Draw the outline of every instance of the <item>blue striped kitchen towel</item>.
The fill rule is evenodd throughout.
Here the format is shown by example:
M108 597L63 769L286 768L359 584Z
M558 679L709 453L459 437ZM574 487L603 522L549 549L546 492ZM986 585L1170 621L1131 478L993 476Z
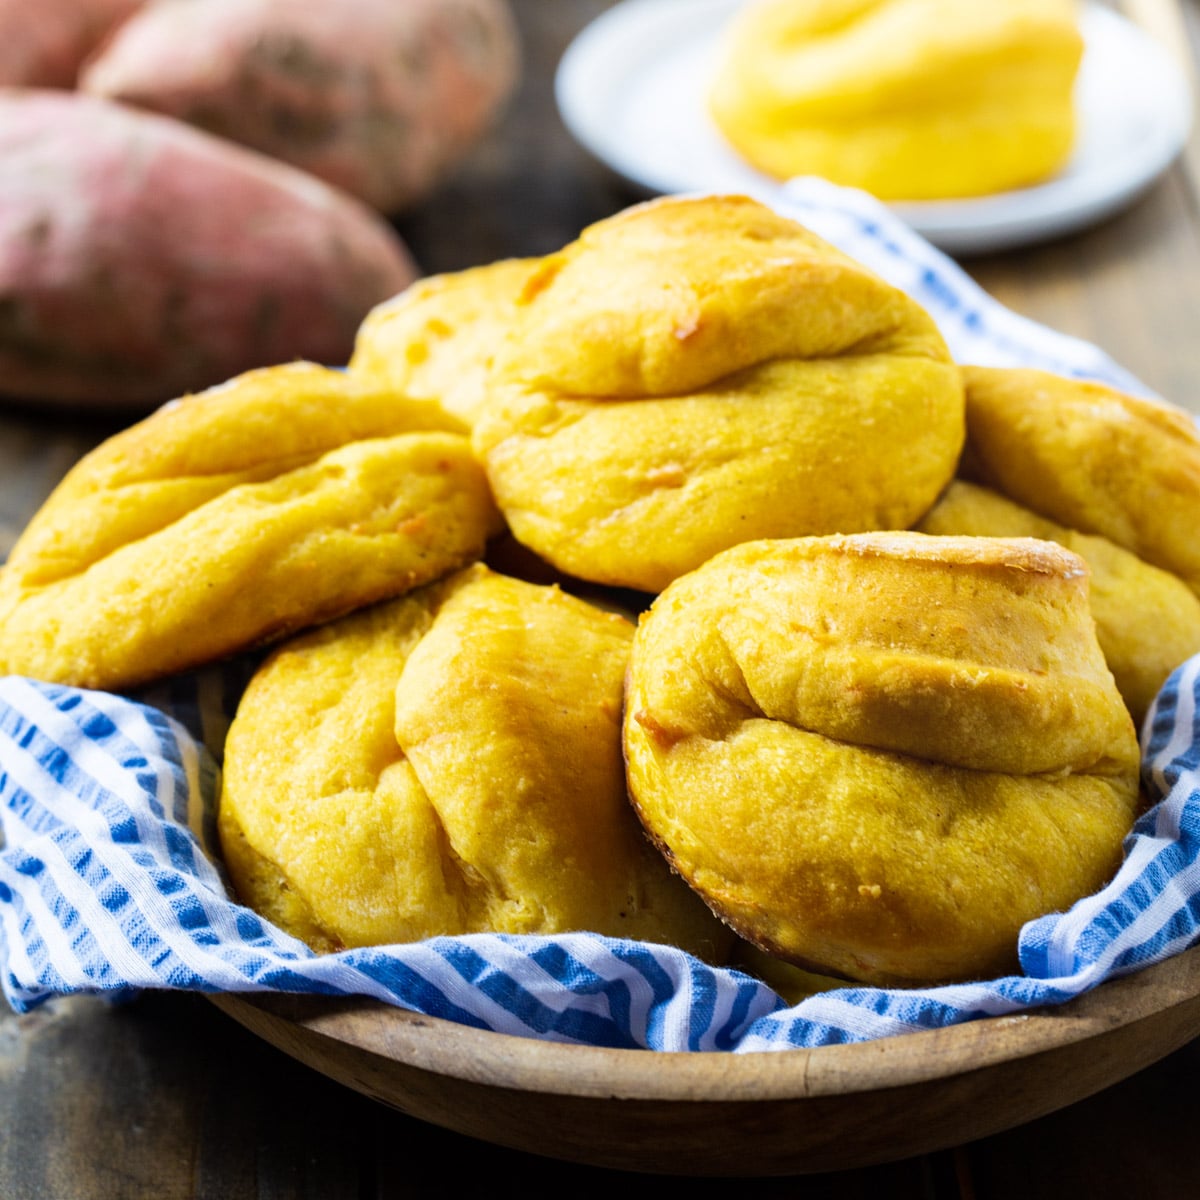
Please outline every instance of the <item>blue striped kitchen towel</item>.
M169 681L139 701L9 677L0 681L0 977L8 1003L21 1012L54 994L88 991L116 995L143 988L301 992L372 997L426 1014L511 1034L603 1046L746 1052L867 1040L1065 1001L1104 981L1175 954L1200 938L1200 743L1200 656L1181 667L1166 684L1143 729L1143 776L1154 804L1127 839L1125 863L1109 887L1062 913L1026 925L1019 943L1021 974L997 980L922 990L838 988L790 1007L768 987L736 971L713 969L673 948L579 934L548 938L479 935L318 955L230 899L213 850L218 753L247 668L239 662ZM1022 321L987 298L956 267L865 197L806 180L788 193L792 214L913 293L933 311L959 357L974 361L1036 365L1134 388L1123 372L1093 348Z

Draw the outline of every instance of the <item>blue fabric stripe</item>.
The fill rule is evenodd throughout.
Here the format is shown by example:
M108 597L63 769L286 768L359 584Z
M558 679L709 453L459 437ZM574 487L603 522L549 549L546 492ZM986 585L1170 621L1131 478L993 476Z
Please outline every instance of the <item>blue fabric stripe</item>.
M570 1008L560 1013L522 986L511 974L498 969L468 944L456 947L448 946L442 951L446 960L463 978L491 1000L513 1016L522 1028L541 1034L554 1033L595 1046L631 1048L637 1044L612 1021L583 1008Z
M491 1028L490 1022L475 1011L456 1002L453 997L403 960L403 956L383 954L372 950L356 950L344 953L348 963L380 985L384 992L396 996L402 1005L413 1010L479 1028ZM431 949L441 949L441 939L430 942Z

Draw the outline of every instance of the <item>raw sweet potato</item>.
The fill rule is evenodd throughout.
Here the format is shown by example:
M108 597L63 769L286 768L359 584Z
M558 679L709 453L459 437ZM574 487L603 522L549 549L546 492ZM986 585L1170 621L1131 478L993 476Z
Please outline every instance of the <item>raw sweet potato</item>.
M141 5L142 0L0 0L0 85L70 88L74 86L81 63L100 43L109 31Z
M0 88L0 364L0 393L25 398L137 408L221 381L252 367L303 357L336 365L349 357L358 323L375 304L406 286L416 274L405 247L384 221L356 200L301 172L168 119L83 95Z
M396 212L428 194L476 141L511 91L518 71L518 46L507 0L204 0L204 4L158 0L128 21L80 76L82 89L175 117L298 166L358 196L383 212Z

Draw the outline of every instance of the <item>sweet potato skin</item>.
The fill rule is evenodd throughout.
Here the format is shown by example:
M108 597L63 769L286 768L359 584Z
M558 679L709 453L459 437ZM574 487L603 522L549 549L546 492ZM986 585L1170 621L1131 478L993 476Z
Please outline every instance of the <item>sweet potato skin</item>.
M82 73L83 90L169 115L303 168L386 212L402 211L432 191L478 139L512 91L520 62L515 26L505 0L337 0L328 4L302 0L206 0L201 4L159 0L132 17Z
M140 6L141 0L0 0L0 86L73 87L82 63L100 44L106 35Z
M394 230L363 205L301 172L172 121L91 97L45 91L0 88L0 308L0 393L25 399L137 409L225 380L251 367L304 358L336 365L348 358L358 324L372 306L411 283L417 271Z

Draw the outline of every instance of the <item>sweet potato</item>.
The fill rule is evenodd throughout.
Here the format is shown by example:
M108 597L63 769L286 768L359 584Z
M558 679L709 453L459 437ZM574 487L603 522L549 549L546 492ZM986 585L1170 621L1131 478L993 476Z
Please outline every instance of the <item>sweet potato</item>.
M249 368L302 357L335 365L349 357L358 323L375 304L411 283L416 270L395 231L362 204L301 172L163 117L134 111L94 97L49 91L0 89L0 359L0 392L24 398L139 408L231 377Z
M476 141L511 91L518 71L518 47L507 0L205 0L202 4L160 0L133 16L81 74L82 89L170 115L299 166L386 212L396 212L428 194Z
M0 0L0 85L69 88L74 86L79 69L86 57L98 46L109 31L141 5L140 0Z

